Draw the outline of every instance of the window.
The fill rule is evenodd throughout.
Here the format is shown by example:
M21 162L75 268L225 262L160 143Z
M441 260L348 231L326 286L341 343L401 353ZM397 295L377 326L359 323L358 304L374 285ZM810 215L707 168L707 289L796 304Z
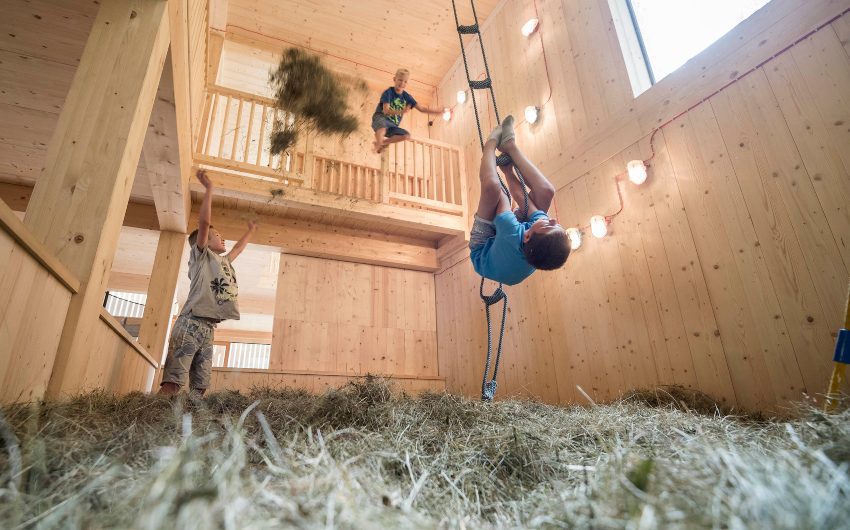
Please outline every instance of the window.
M116 291L107 291L104 301L104 307L110 315L119 318L142 318L146 301L146 294L142 293L135 293Z
M270 357L270 344L242 343L234 343L215 343L212 362L214 367L238 368L259 369L268 369Z
M659 80L670 74L713 43L768 2L768 0L609 0L614 21L632 81L633 92L637 95Z

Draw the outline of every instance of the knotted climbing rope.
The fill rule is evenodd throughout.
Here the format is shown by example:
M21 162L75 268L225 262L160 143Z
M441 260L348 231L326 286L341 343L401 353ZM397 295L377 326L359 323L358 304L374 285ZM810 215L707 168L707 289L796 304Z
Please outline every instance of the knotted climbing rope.
M483 152L484 140L475 93L476 90L488 90L490 95L497 125L501 123L478 19L474 0L470 0L474 23L470 25L461 25L458 16L456 2L452 0L452 4L467 81L469 86L480 145ZM508 298L500 283L493 293L489 295L484 295L484 283L485 279L482 275L479 292L480 297L484 303L487 321L487 353L482 383L482 392L481 399L485 401L491 401L495 396L497 385L497 377L502 350L508 302ZM485 80L471 80L463 39L463 35L477 35L485 72ZM490 307L500 301L503 302L501 322L496 356L493 365L493 378L488 381L492 358L492 332ZM524 179L516 167L515 172L519 179L524 195L522 219L526 220L528 216L528 193ZM497 166L503 166L513 163L509 155L502 153L496 157ZM502 189L511 204L511 195L508 187L499 175L499 182Z

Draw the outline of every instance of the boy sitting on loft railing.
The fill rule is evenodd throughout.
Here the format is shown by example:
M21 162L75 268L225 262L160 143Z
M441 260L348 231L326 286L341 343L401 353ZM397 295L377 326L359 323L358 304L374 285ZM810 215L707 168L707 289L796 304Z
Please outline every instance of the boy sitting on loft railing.
M393 79L394 84L383 92L372 119L372 127L375 132L374 151L380 154L387 145L411 139L409 132L399 126L404 114L413 108L430 115L437 115L443 113L446 109L432 109L419 104L408 92L404 90L409 80L410 74L407 69L398 69Z

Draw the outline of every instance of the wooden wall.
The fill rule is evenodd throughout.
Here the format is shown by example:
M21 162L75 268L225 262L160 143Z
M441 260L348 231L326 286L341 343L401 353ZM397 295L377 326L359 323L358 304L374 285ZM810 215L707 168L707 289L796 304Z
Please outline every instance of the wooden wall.
M0 310L0 403L25 402L43 398L53 370L57 350L71 299L79 291L80 281L36 239L4 202L0 202ZM74 390L83 391L100 388L117 393L150 389L155 363L150 357L104 309L101 314L90 348L92 354L86 366L85 375Z
M123 329L119 323L103 309L92 340L91 349L92 354L89 360L84 380L80 387L81 391L101 389L118 394L123 394L133 391L150 392L157 365L147 352Z
M35 400L43 397L49 379L72 291L55 277L50 269L41 263L7 231L0 231L0 403ZM6 208L4 204L0 204L0 208Z
M553 403L587 402L575 388L578 384L595 400L613 399L627 389L675 383L705 391L727 403L750 409L775 410L805 394L822 394L828 382L835 333L842 322L850 261L847 238L850 233L850 126L850 16L844 16L667 126L656 135L649 179L641 188L623 183L625 208L610 227L610 236L598 241L589 235L560 272L538 272L522 285L508 289L512 304L500 394L532 395ZM614 176L624 171L626 160L650 158L648 132L850 6L849 2L775 0L683 68L633 100L606 1L574 3L560 0L537 0L542 31L525 41L518 26L535 12L531 1L508 2L486 25L485 38L502 113L520 114L523 106L545 101L540 124L519 126L519 143L557 185L556 209L563 226L585 225L592 214L612 214L619 208ZM486 337L483 307L477 295L477 278L466 258L436 275L440 373L447 377L447 389L473 395L479 393ZM441 139L466 146L471 168L477 167L480 150L468 107L440 131ZM462 67L455 67L440 89L449 95L463 84ZM552 91L551 99L539 41L545 44ZM478 202L477 182L469 182L472 207Z
M369 373L378 374L433 377L438 375L434 286L433 275L421 272L289 255L282 255L281 262L270 365L271 370L309 371L356 375Z

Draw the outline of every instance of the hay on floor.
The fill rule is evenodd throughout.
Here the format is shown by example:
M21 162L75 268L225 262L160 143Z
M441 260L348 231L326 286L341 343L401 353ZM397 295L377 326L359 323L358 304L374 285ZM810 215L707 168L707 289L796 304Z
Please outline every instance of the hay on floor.
M4 528L282 528L477 528L837 528L844 524L850 493L847 464L850 453L850 413L827 416L809 409L801 419L784 422L756 422L718 414L695 414L667 406L650 407L633 399L600 406L563 408L512 399L492 404L441 394L426 394L417 398L393 393L386 382L370 380L317 396L294 390L256 389L248 395L223 391L202 400L186 395L173 399L135 394L118 398L95 392L67 401L4 408L0 427L0 525Z

